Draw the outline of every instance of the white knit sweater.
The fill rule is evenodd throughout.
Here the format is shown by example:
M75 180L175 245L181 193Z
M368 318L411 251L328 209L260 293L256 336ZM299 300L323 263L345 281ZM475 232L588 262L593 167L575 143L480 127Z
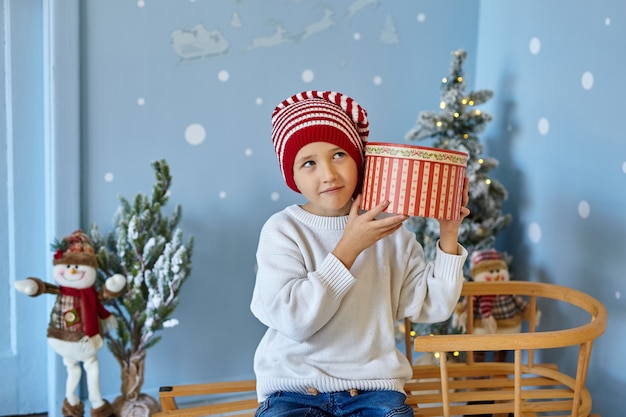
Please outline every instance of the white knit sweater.
M411 366L395 344L394 323L408 316L413 322L438 322L449 318L459 297L463 281L462 267L468 253L459 244L458 255L450 255L438 249L435 262L425 263L422 246L416 240L414 234L403 227L362 252L349 270L331 253L342 235L348 216L324 217L312 214L293 204L268 219L261 231L257 253L258 272L251 303L251 312L268 328L257 349L254 360L258 400L262 401L275 391L306 393L308 388L314 388L321 393L348 390L403 390L404 383L411 375Z

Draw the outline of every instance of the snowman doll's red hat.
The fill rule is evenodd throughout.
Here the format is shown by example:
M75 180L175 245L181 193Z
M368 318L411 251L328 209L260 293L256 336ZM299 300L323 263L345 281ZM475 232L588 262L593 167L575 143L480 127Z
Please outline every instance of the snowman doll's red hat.
M91 241L87 235L82 230L78 229L71 234L56 242L52 246L56 250L53 257L53 264L56 265L62 264L71 265L86 265L97 269L97 261Z

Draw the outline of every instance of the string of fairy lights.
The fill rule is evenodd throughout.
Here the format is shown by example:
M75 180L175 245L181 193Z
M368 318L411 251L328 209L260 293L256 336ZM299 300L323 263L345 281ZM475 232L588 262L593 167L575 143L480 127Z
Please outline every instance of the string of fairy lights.
M462 354L461 353L460 351L452 351L454 352L450 352L454 357L458 357ZM414 330L410 330L410 334L411 338L415 338L417 334L418 333ZM441 357L441 353L440 352L436 352L432 355L437 359L439 359ZM434 336L436 335L432 333L428 335L430 336Z

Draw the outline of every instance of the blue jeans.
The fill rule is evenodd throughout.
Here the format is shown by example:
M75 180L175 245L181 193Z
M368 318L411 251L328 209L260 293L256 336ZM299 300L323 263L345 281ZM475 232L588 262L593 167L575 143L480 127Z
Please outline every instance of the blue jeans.
M406 395L397 391L360 391L357 395L353 396L347 391L327 393L319 393L315 395L301 394L283 391L274 393L259 405L254 417L345 417L349 416L368 417L414 417L413 409L405 403Z

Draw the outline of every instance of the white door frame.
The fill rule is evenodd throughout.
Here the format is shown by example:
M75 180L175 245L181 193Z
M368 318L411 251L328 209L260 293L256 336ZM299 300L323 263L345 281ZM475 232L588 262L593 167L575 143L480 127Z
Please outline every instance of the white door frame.
M80 97L80 0L43 0L44 34L44 126L46 149L46 187L47 227L46 236L49 242L72 231L81 224L80 183L81 162L80 139L81 120ZM66 371L59 356L49 349L48 354L48 417L60 417L65 390ZM50 299L47 306L51 309L54 300ZM52 277L50 263L49 270Z
M79 53L80 27L79 0L0 0L2 24L2 91L3 95L0 140L2 155L2 201L0 227L3 231L1 283L5 291L0 311L3 315L2 329L8 327L0 340L0 359L6 381L0 397L0 409L11 414L20 414L48 411L50 417L60 416L65 390L65 369L60 358L47 345L45 337L49 312L54 302L54 296L35 300L15 293L12 281L34 275L45 280L52 276L50 242L80 225L80 86Z

